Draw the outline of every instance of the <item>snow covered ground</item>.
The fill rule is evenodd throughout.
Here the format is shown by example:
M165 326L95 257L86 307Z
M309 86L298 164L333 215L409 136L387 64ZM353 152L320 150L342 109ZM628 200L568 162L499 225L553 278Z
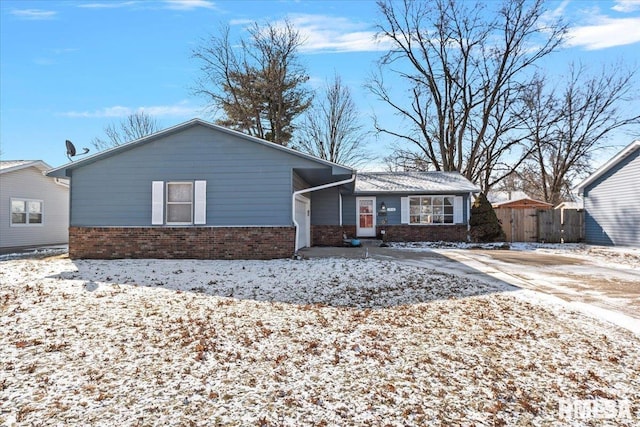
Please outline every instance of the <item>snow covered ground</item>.
M70 260L62 256L47 259L9 259L0 261L0 425L326 425L363 426L376 425L637 425L640 415L640 338L628 331L498 285L390 261L371 259L329 259L257 261L129 260L111 261ZM571 418L559 410L560 402L588 399L630 403L630 416L612 420Z

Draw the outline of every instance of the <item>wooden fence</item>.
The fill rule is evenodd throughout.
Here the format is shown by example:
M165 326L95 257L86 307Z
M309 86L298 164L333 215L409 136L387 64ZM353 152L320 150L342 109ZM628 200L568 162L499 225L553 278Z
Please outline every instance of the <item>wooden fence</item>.
M524 242L573 243L583 241L583 228L584 214L582 210L568 209L540 209L530 208L524 209L496 208L495 212L502 225L508 242Z

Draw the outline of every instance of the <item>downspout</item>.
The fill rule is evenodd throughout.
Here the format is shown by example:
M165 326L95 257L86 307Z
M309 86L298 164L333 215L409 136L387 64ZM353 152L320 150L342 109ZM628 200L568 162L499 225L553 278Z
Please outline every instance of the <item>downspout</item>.
M315 187L308 188L300 190L294 192L292 196L292 216L293 222L295 229L295 235L294 254L297 254L298 250L299 225L295 218L295 208L296 196L302 194L325 189L342 185L350 183L354 181L357 175L353 174L349 179L337 182L330 183Z
M473 194L472 192L469 192L469 194L467 206L467 242L471 242L471 232L470 234L471 228L470 222L471 210L471 206Z

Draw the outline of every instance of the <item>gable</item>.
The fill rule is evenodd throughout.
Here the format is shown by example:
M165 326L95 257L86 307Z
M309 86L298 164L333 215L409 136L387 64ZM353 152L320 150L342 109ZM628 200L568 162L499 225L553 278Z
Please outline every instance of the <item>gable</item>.
M247 156L261 156L267 159L277 158L281 163L292 163L293 167L312 168L330 168L333 175L348 174L354 173L353 169L329 162L304 153L209 123L198 119L190 121L123 145L115 147L49 171L48 175L61 177L70 176L74 170L115 157L122 161L126 157L137 157L129 153L151 146L155 154L149 153L149 161L160 161L164 163L172 163L171 159L161 159L160 154L170 153L177 156L175 160L183 159L187 156L201 155L203 151L209 156L214 149L218 154L228 149L227 156L232 160L242 161ZM191 150L199 144L201 149ZM197 161L197 156L190 159Z

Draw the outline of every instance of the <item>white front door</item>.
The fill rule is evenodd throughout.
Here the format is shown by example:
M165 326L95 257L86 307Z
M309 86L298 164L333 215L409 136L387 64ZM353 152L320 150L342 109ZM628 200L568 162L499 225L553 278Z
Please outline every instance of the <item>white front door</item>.
M295 219L298 225L298 233L297 248L299 249L310 246L310 200L304 196L298 195L295 201Z
M376 197L356 197L357 218L356 233L358 237L376 237L376 214L375 210L376 204Z

